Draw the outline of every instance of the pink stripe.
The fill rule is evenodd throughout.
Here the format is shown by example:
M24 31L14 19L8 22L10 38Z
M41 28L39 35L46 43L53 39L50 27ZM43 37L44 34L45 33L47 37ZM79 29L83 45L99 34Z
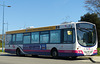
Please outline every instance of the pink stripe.
M83 51L81 50L58 50L58 52L63 53L79 53L79 52L83 53Z

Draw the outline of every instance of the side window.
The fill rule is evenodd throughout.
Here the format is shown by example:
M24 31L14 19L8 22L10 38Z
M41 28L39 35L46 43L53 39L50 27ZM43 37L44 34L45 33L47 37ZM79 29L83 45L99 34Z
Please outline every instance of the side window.
M39 43L39 32L34 32L32 33L31 34L31 43Z
M43 32L41 32L40 37L40 43L49 43L49 32L47 31Z
M72 36L73 38L73 33L72 29L65 29L64 32L64 43L73 43L73 39Z
M17 35L13 34L12 37L12 42L13 44L16 43L15 39L16 37L15 36Z
M24 38L23 43L26 44L30 44L30 37L31 39L30 33L24 33L23 36L24 34Z
M12 35L8 34L10 35L6 35L6 43L4 44L10 44L11 43L11 39Z
M23 34L16 34L16 42L17 44L21 44L23 39Z
M75 43L76 39L75 34L75 30L73 28L73 43Z
M60 43L60 30L53 30L55 31L50 31L50 43Z

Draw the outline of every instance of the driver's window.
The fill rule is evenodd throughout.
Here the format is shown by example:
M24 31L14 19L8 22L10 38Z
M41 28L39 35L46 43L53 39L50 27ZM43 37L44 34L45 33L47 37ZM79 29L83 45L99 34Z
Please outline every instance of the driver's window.
M65 29L64 32L64 43L73 43L73 37L72 39L73 34L72 29Z

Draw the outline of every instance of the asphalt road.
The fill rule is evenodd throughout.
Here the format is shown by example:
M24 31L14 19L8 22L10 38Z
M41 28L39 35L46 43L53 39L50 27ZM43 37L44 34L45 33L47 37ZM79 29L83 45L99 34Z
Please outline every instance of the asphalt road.
M35 57L29 56L24 56L26 57L22 56L21 57L11 54L10 54L2 53L4 54L0 53L0 64L95 64L92 62L87 58L79 58L75 59L61 58L53 59L52 57L42 56ZM96 62L96 64L97 64L97 63Z

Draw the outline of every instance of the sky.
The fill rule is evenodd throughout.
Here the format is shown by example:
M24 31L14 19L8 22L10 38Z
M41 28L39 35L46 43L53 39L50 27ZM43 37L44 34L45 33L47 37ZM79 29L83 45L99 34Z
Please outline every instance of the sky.
M5 27L5 33L7 30L7 24L5 23L8 23L8 31L18 30L21 29L26 28L32 26L36 27L35 28L39 27L43 27L48 26L57 25L61 24L61 23L66 21L69 22L71 21L76 22L81 19L79 18L88 12L84 6L85 6L84 1L86 0L4 0L0 0L0 3L2 6L3 2L4 1L6 6L10 6L12 7L5 7L5 9L4 13L5 13L4 17ZM4 7L0 6L0 27L1 25L0 30L0 35L2 32L2 26L3 12L3 8Z

